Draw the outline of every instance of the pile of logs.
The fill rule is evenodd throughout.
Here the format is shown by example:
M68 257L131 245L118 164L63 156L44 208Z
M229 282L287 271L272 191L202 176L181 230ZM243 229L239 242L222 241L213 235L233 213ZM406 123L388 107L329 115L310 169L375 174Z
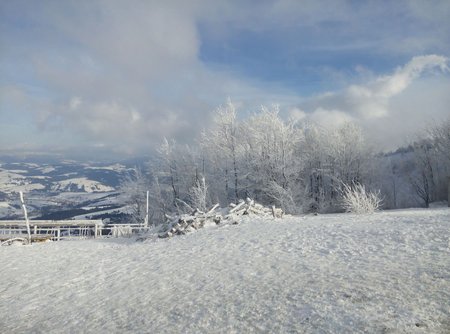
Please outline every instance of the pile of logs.
M211 209L206 212L196 209L193 213L172 217L167 217L168 221L164 229L157 235L161 238L167 238L176 235L182 235L202 228L206 225L233 224L239 224L242 216L251 215L262 217L282 218L283 212L280 208L276 208L273 206L269 208L255 202L247 197L247 200L242 200L237 204L232 203L226 208L220 208L218 204L214 205Z
M229 211L225 218L228 219L232 218L233 216L254 215L262 217L266 217L271 216L274 218L282 218L283 214L283 210L274 206L269 208L257 203L253 200L247 198L247 201L242 201L237 204L231 203L229 206Z
M167 216L168 220L166 227L158 236L162 238L172 237L174 235L183 235L189 232L192 232L196 230L205 226L205 224L211 223L218 224L220 223L221 218L220 214L217 214L216 211L219 207L219 204L215 204L208 212L203 212L197 209L192 213L173 217Z

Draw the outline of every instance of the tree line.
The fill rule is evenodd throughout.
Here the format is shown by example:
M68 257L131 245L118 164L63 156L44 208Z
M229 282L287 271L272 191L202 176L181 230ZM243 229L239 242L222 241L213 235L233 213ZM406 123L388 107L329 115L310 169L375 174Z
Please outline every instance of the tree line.
M446 199L447 179L450 174L450 119L429 129L406 149L392 154L381 154L368 143L360 126L349 122L331 129L307 122L287 121L281 118L277 107L262 107L260 111L245 119L239 118L235 107L231 101L215 111L212 125L202 132L195 145L188 146L165 138L159 149L157 157L150 162L144 170L136 169L122 184L122 193L132 209L131 216L137 220L142 220L145 213L145 193L150 189L150 221L158 224L174 213L188 212L196 208L203 209L218 202L223 206L249 197L263 204L280 206L285 212L295 214L307 212L338 212L343 210L346 189L361 189L371 195L379 192L384 208L395 208L409 206L428 206L431 202Z

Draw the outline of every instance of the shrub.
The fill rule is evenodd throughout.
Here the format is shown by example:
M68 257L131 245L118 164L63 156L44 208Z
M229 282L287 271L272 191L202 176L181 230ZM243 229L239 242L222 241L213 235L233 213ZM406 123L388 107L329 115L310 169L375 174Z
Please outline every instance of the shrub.
M342 205L346 212L357 213L357 214L368 213L372 213L378 210L382 204L382 200L379 191L373 192L366 190L364 185L358 184L354 184L350 185L344 184L342 191Z

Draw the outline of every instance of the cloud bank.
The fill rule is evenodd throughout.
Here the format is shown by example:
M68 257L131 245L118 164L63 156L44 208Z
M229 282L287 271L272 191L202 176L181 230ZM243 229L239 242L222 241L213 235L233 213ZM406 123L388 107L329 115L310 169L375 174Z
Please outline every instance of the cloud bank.
M0 44L3 50L0 54L0 149L18 150L101 151L111 154L143 154L158 146L163 137L173 137L184 142L190 142L210 120L212 111L230 97L250 113L263 104L278 103L283 111L293 117L306 117L325 124L354 120L362 124L374 138L399 144L409 131L398 129L400 123L414 130L429 117L440 118L448 111L448 56L450 52L450 25L447 21L450 5L445 1L424 2L399 1L385 6L372 2L356 5L350 1L241 1L214 3L200 0L188 1L56 1L31 2L19 1L0 3Z
M446 92L450 92L450 77L449 58L437 55L415 56L405 65L397 68L392 74L380 76L362 85L351 85L341 92L329 93L308 100L300 106L291 110L291 118L307 119L325 126L334 126L350 121L357 122L365 128L366 132L384 148L392 149L399 145L404 145L413 134L436 121L442 120L449 116L450 100ZM423 91L418 91L420 86Z

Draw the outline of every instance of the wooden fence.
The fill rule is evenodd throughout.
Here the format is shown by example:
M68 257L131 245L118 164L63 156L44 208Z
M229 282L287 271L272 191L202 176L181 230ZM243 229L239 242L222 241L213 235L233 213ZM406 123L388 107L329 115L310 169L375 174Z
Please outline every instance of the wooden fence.
M30 220L29 222L32 235L32 240L40 240L45 239L58 240L76 238L96 238L102 235L102 230L104 226L102 220L59 220L55 221L51 220ZM15 238L27 238L27 228L25 220L0 220L0 241Z

